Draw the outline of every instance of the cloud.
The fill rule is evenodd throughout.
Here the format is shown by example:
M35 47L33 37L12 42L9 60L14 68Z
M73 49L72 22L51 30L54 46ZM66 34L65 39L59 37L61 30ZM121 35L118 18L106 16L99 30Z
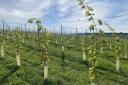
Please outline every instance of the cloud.
M69 16L63 18L63 19L57 21L59 22L52 23L51 26L63 25L63 27L64 29L70 31L68 32L72 31L75 32L77 26L79 32L85 32L88 27L90 23L89 24L87 20L83 21L79 21L79 19L83 19L81 20L86 19L88 18L85 16L85 11L80 9L80 5L79 7L77 3L74 3L73 8L71 5L69 12L68 11L69 15ZM109 3L110 2L105 3L107 2L97 2L90 4L90 5L94 7L95 13L95 18L100 18L107 17L113 10L114 9L110 9L116 4L111 4ZM109 4L111 5L109 5L109 8L108 5Z
M18 0L14 2L17 4L12 4L11 1L9 5L9 3L5 3L5 2L4 0L3 3L4 5L4 2L6 6L0 7L0 18L7 21L18 22L24 22L29 18L35 17L39 18L43 16L49 12L47 11L50 7L51 5L51 0L45 0L47 1L43 0L19 0L18 2ZM7 0L8 2L10 1L8 0Z
M79 32L81 32L85 31L86 27L87 29L89 24L87 20L83 21L79 21L79 19L85 19L87 18L85 15L84 11L80 9L80 7L76 1L72 0L10 0L1 0L0 5L0 18L1 20L5 20L9 22L14 22L25 23L29 18L36 17L43 20L45 18L46 18L53 23L47 22L44 25L50 28L53 28L54 26L58 27L59 30L61 24L62 25L63 25L65 31L75 31L76 26L79 30ZM101 18L118 15L125 13L128 13L128 11L119 11L119 9L121 10L127 8L127 4L123 4L118 1L112 1L114 2L113 4L111 0L104 0L100 1L97 0L87 3L92 6L94 6L93 7L95 11L95 18ZM125 17L115 18L102 19L106 22L112 24L114 28L120 28L122 27L124 31L126 31L128 21L123 21L127 19L127 16L123 16ZM86 0L86 2L87 2L91 0ZM106 29L104 26L103 29Z
M127 11L118 11L123 9L119 7L122 6L117 3L113 3L110 1L103 1L101 2L95 2L90 4L92 7L93 5L93 7L95 11L95 18L101 18L113 16L117 16L119 15L128 13L128 9ZM74 22L66 22L64 21L69 20L76 19L76 20L80 18L81 20L82 18L85 19L87 18L84 16L83 17L84 13L83 11L78 11L81 9L76 8L72 8L76 11L72 12L73 15L70 17L65 18L67 19L61 20L62 22L66 27L67 28L69 28L73 30L76 30L71 28L74 28L78 27L80 32L81 32L86 28L88 28L89 23L87 21L79 22L78 21ZM127 17L128 16L122 16L124 17L114 18L103 19L103 21L107 22L107 23L112 25L116 32L128 32L127 25L128 22L126 21ZM104 26L103 25L102 29L107 32L111 32Z

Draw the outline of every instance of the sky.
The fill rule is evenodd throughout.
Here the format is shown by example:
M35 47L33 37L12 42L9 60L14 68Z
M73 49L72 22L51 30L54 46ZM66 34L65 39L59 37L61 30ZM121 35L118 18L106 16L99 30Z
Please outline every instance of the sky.
M27 20L34 17L42 20L42 24L47 27L51 31L60 31L60 27L62 24L63 30L63 32L72 33L76 31L76 27L78 30L78 32L82 32L84 33L88 27L89 24L87 20L84 20L82 19L86 19L87 18L85 15L84 10L81 10L80 6L78 4L77 0L0 0L0 23L1 25L3 20L8 24L12 26L15 26L21 24L27 23ZM127 6L128 0L85 0L85 5L87 4L93 7L94 8L95 18L100 19L109 24L112 25L116 32L123 32L128 33L128 4ZM106 32L111 32L104 26L102 27L98 27L100 28ZM37 29L29 26L29 30L30 29L36 30ZM121 16L119 17L112 17L114 16ZM79 21L79 19L81 20L83 20L83 21Z

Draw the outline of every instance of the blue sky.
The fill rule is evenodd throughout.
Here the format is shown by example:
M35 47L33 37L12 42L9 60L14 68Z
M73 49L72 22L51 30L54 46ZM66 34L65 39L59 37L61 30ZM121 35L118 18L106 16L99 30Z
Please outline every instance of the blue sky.
M75 28L77 27L78 28L78 32L85 32L88 27L89 23L85 20L86 21L79 21L79 19L86 19L86 17L84 15L84 11L80 9L80 8L77 3L77 0L0 0L0 21L4 20L10 24L15 24L15 22L20 23L26 23L29 18L35 17L42 20L44 25L48 27L49 29L53 31L54 26L57 32L58 31L60 30L60 25L63 25L63 30L66 32L75 32ZM88 3L85 4L92 5L90 6L94 7L95 13L95 17L101 19L99 18L103 18L104 21L111 24L117 33L118 32L127 32L128 34L128 4L127 6L128 0L85 0L85 2L92 1ZM124 15L125 13L125 16L118 17L114 18L104 18L105 17L109 17L113 16ZM101 27L104 31L109 32L105 26ZM35 29L33 28L31 27L31 29Z

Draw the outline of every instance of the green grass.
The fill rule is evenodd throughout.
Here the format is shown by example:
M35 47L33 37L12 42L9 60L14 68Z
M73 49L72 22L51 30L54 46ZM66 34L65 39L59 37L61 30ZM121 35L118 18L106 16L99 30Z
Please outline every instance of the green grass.
M31 39L27 39L26 41L25 39L25 44L21 49L20 51L21 61L22 66L20 68L16 67L15 50L15 44L9 40L4 40L6 41L5 50L5 59L1 59L0 62L0 85L43 85L44 82L43 77L43 62L42 58L43 56L41 51L37 46L33 47L32 46L32 41ZM90 85L89 77L88 73L88 69L87 67L82 60L82 54L80 42L76 44L74 40L72 43L73 44L66 44L65 42L65 65L63 66L61 66L61 57L60 59L61 53L61 45L59 38L57 38L59 41L59 42L58 46L55 46L54 41L50 42L48 53L49 56L51 61L48 66L49 66L49 73L48 78L47 85ZM128 85L128 60L126 59L121 59L121 69L120 73L117 73L115 70L115 60L114 56L113 51L106 48L106 50L104 54L104 56L98 56L98 60L99 64L97 68L97 80L99 84L100 85Z

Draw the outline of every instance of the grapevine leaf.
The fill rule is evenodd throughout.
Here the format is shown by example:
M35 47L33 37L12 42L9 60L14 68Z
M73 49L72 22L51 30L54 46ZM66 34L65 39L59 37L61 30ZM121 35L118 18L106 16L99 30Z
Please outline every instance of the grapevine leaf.
M97 20L100 25L102 25L102 20L98 19L100 20Z
M93 30L94 30L95 26L94 25L90 25L89 27L90 31Z
M94 10L91 6L87 6L87 7L89 10L90 11L94 11Z

